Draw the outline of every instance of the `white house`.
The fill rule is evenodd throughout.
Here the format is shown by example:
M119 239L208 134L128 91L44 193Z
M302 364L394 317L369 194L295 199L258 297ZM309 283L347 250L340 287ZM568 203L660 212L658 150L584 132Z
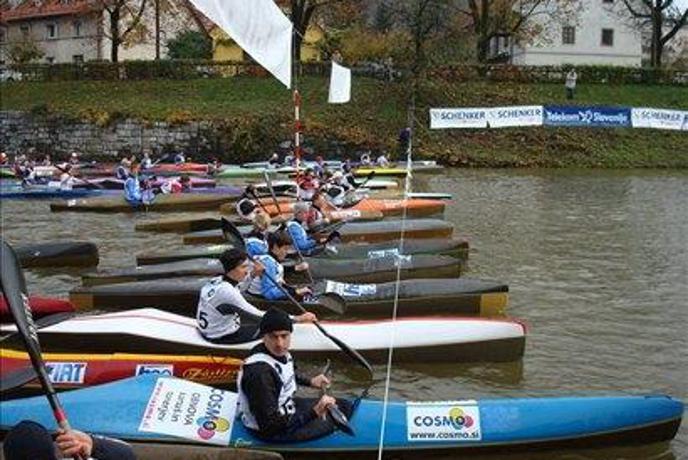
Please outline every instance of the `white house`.
M33 41L44 54L40 62L53 63L82 62L92 60L110 60L111 41L108 37L108 15L97 2L89 0L24 0L17 3L5 3L0 9L0 64L7 63L7 52L12 46L27 40ZM141 20L145 27L139 28L136 37L125 42L119 49L119 60L155 59L155 44L153 32L154 16L154 2L148 1ZM161 57L165 57L166 51L165 43L181 31L198 27L182 0L178 2L166 2L167 10L163 13L161 21Z
M622 0L578 0L575 10L576 14L557 20L544 14L540 20L543 32L526 43L518 43L505 36L494 37L491 44L491 55L495 57L499 55L504 56L508 62L517 65L597 65L640 66L642 59L642 40L640 31L636 30L618 14L612 12L610 7L613 2Z

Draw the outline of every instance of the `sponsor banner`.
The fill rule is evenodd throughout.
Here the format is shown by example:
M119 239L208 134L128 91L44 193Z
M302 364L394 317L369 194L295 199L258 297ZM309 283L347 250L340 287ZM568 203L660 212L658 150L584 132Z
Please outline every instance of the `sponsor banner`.
M46 362L46 367L49 379L54 384L83 384L87 367L87 363L83 362Z
M342 283L330 280L327 280L325 290L325 292L338 294L343 297L359 297L367 295L375 295L377 286L374 284L356 284Z
M487 113L488 109L482 108L434 108L430 110L430 129L461 128L487 128Z
M374 250L369 250L367 255L369 259L378 259L388 257L392 257L399 256L400 254L399 248L388 248L390 249Z
M487 119L490 128L499 128L525 126L541 126L543 123L543 106L513 106L511 107L498 107L492 108L487 111Z
M237 398L236 394L180 379L162 377L158 379L147 404L138 431L150 432L178 437L204 443L220 445L228 445L231 434L232 424L235 418Z
M477 402L473 400L467 401L455 401L422 403L410 402L406 403L407 425L407 440L415 442L472 441L480 441L482 437L479 408Z
M174 366L170 364L138 364L136 368L135 376L143 375L154 374L162 376L174 376Z
M632 120L632 126L635 128L648 128L676 130L688 129L688 111L671 110L648 108L633 108L631 112Z
M552 126L585 127L631 127L631 109L627 108L599 107L578 107L556 106L544 106L544 124Z

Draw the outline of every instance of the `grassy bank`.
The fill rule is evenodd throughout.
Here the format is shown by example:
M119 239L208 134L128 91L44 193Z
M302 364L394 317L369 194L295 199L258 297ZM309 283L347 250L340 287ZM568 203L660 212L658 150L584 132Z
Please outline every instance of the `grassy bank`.
M420 123L415 149L421 156L437 158L451 165L480 166L688 167L688 133L633 129L535 128L492 130L450 130L432 131L428 129L428 107L456 107L566 103L563 85L469 82L455 83L433 82L425 85L417 106L416 116ZM275 132L275 138L287 139L290 135L292 111L290 92L271 79L253 78L177 81L13 83L0 85L2 109L57 113L73 118L87 119L105 125L125 117L182 122L190 120L211 120L230 126L270 124L260 129ZM404 86L364 78L354 79L352 103L344 105L327 105L327 79L307 78L301 81L306 138L319 146L330 145L322 140L336 140L353 148L369 146L375 149L394 149L398 130L405 124L407 95ZM587 85L579 84L575 104L642 106L688 110L688 90L680 87L628 85ZM264 152L267 145L256 145L256 152Z

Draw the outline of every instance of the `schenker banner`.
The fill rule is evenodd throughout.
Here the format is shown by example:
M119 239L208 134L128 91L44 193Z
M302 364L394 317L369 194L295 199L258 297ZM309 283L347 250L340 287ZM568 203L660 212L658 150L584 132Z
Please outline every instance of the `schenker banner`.
M192 440L197 442L221 445L228 445L231 433L232 424L235 418L237 395L230 392L175 378L159 378L152 392L145 410L139 427L139 431L163 434Z
M649 128L675 130L688 130L688 111L671 110L650 108L633 108L631 113L632 117L632 126L635 128Z
M543 106L513 106L511 107L477 108L443 108L430 110L431 129L454 128L499 128L525 126L541 126L543 122Z
M592 107L582 106L578 107L560 106L544 106L544 124L552 126L581 127L631 127L631 108L600 107Z

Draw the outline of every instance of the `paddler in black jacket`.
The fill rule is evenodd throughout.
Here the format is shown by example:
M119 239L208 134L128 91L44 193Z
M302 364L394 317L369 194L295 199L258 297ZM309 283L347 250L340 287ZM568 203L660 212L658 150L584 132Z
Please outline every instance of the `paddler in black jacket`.
M329 379L321 374L309 379L295 372L293 359L289 352L293 327L292 319L284 312L273 307L262 317L259 328L262 338L262 343L254 347L246 359L238 376L237 385L239 396L239 405L238 410L243 424L258 437L264 440L276 442L299 442L318 438L331 433L335 430L334 422L327 417L328 408L337 404L345 415L350 415L351 407L348 401L336 399L324 394L318 399L294 397L298 385L323 389L330 385Z

